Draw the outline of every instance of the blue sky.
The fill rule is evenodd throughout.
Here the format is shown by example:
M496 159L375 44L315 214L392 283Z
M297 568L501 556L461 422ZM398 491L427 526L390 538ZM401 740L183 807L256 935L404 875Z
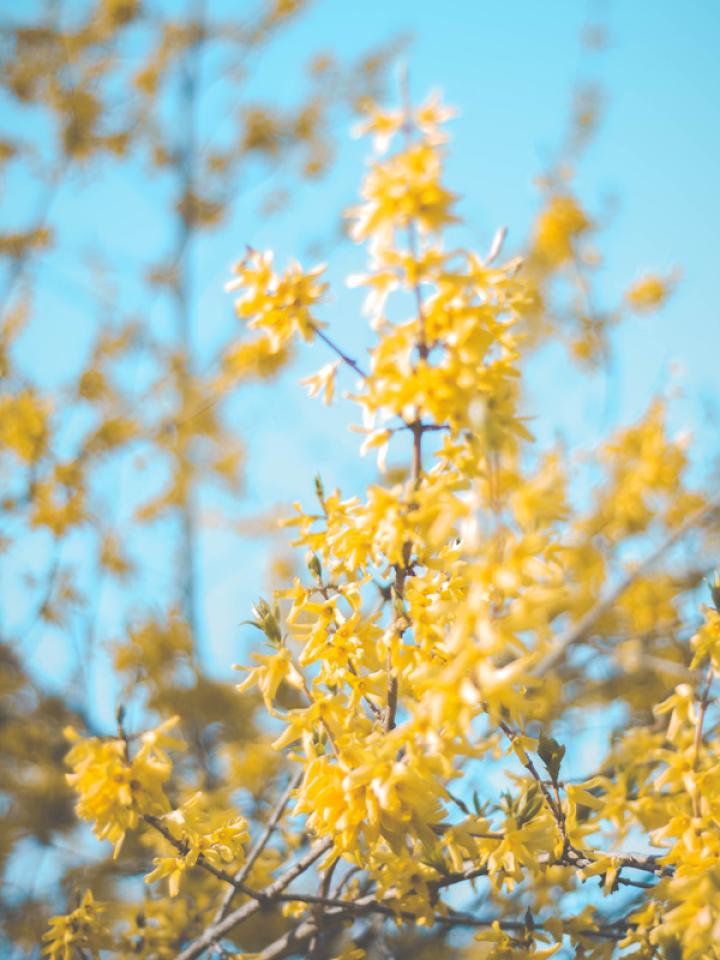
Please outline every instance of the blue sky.
M548 439L560 431L570 445L591 447L610 423L635 419L655 393L674 391L673 427L694 430L701 465L717 453L716 429L706 414L719 395L720 319L716 289L720 143L717 103L720 92L720 4L707 0L686 4L661 0L588 4L574 0L497 2L466 0L320 1L284 35L260 61L252 88L282 100L294 97L294 78L310 52L326 49L348 59L399 34L411 35L405 56L414 98L439 87L460 112L453 124L448 171L449 186L461 194L465 241L485 250L498 226L509 227L508 250L522 242L539 200L533 180L555 156L566 128L572 89L578 78L591 77L602 85L606 101L601 131L578 171L579 192L592 213L614 205L601 248L606 260L598 293L612 303L643 270L680 268L684 277L671 301L659 314L629 321L614 337L616 364L611 382L569 369L564 352L550 348L532 368L527 413L540 413L539 434ZM80 178L57 199L52 213L70 244L48 262L37 301L39 318L24 345L26 357L49 378L57 378L80 358L96 319L93 302L80 286L77 257L111 241L118 290L149 324L164 324L163 306L123 289L123 274L168 245L169 235L139 166L91 183ZM345 138L333 174L321 185L298 186L287 209L270 219L257 214L258 188L245 193L233 219L194 250L197 291L193 336L201 356L210 356L221 332L234 322L223 286L245 244L276 249L279 260L305 255L314 244L328 260L335 294L327 316L337 340L359 354L370 340L358 307L362 295L344 289L341 278L362 268L362 252L334 241L341 210L355 200L368 145ZM353 493L375 474L372 462L357 463L358 437L345 429L356 413L342 402L331 410L307 398L296 381L331 359L320 345L302 354L293 371L276 386L245 391L232 411L249 449L246 512L310 497L315 473ZM238 627L265 581L256 543L243 544L207 523L202 566L207 649L213 668L223 675L242 654L247 632ZM598 10L609 31L609 49L588 61L580 52L579 32ZM202 120L209 133L223 125L210 97ZM127 477L119 483L113 508L122 517L131 482ZM108 723L114 709L111 685L96 707ZM52 638L40 638L35 656L52 661ZM24 200L22 182L6 199L11 215ZM142 586L149 597L168 580L160 569L156 581ZM98 658L96 675L107 686L107 660ZM245 5L222 0L210 9L237 10ZM97 599L112 618L112 598Z

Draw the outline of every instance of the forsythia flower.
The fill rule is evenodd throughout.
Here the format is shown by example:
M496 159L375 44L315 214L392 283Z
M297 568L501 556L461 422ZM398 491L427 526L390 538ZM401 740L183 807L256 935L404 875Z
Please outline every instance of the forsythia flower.
M364 204L350 211L349 215L353 221L351 232L353 239L359 241L372 237L376 249L383 249L391 244L396 231L414 222L422 233L432 233L457 220L451 210L456 197L444 188L441 182L442 168L440 156L428 143L414 144L383 163L374 164L367 176L363 190Z
M83 740L72 728L68 728L65 735L74 743L65 760L74 772L67 775L68 782L80 796L76 808L78 816L93 823L93 830L98 839L108 839L114 846L114 857L119 854L126 832L137 828L144 814L161 815L168 811L169 804L162 787L170 776L172 765L166 749L181 747L180 743L167 734L177 723L179 718L173 717L155 730L142 734L139 739L140 745L133 756L129 756L128 742L120 738L92 738Z
M315 397L322 394L324 403L329 406L333 401L335 388L335 377L340 361L334 361L324 366L315 374L301 380L300 383L308 388L308 392L311 397Z
M352 135L358 137L369 134L373 136L373 146L376 152L380 154L385 152L396 134L403 127L404 119L402 111L398 110L389 111L383 110L372 104L369 109L366 118L355 125L352 130Z
M720 612L714 609L706 608L705 613L706 622L700 628L690 641L695 653L690 666L695 667L709 659L714 670L720 672Z
M256 688L271 718L254 744L220 732L243 726L259 698L222 699L232 692L196 673L191 633L174 619L168 624L147 623L114 653L122 672L158 689L151 710L186 697L204 698L207 730L195 730L206 790L192 794L187 763L166 791L173 720L141 736L80 739L73 733L69 779L79 795L77 811L118 852L126 832L144 822L155 854L147 884L167 878L170 897L147 890L147 908L116 920L121 951L158 957L225 951L223 938L252 950L258 931L250 929L254 910L263 936L278 924L277 943L262 954L364 954L351 940L373 916L408 928L469 923L481 930L478 944L441 940L441 951L490 960L555 957L563 949L594 960L619 956L720 960L720 764L718 713L712 688L720 658L720 613L711 608L689 644L678 628L699 566L679 572L653 568L663 549L673 548L696 516L710 517L718 503L686 488L686 442L668 435L664 404L654 401L640 420L599 447L596 483L582 512L574 503L574 461L563 462L559 445L534 454L522 383L527 316L543 309L543 288L573 262L573 275L589 262L579 246L595 227L568 189L554 181L523 270L517 258L501 262L502 230L486 256L447 245L445 228L456 220L455 197L443 184L443 123L451 114L434 96L418 109L384 111L372 108L363 131L374 134L379 153L365 176L352 236L368 242L366 271L351 279L369 290L365 305L377 340L357 363L323 331L315 313L327 286L294 262L280 274L270 256L250 250L234 270L237 316L258 333L226 355L221 380L268 373L291 351L293 337L320 338L335 356L303 384L330 402L343 363L356 379L354 400L360 408L362 449L397 455L383 476L356 495L326 489L318 476L315 507L295 505L294 527L308 572L269 600L259 598L250 621L271 649L256 655L237 691ZM619 701L606 753L596 743L583 773L569 767L584 760L553 736L609 698ZM95 950L89 919L54 918L53 957L82 935ZM481 920L456 913L461 891L476 883L485 902ZM246 818L231 812L238 799L255 812L258 839L246 859ZM584 315L583 351L602 347L604 327ZM660 551L633 566L635 539L661 539ZM314 863L320 896L289 885ZM640 834L656 853L624 853L623 843ZM238 915L220 920L237 890L247 895ZM152 935L143 934L146 917L154 917Z
M447 795L436 779L443 765L441 760L410 754L401 761L392 760L393 746L386 741L369 739L364 750L349 747L336 764L327 756L318 757L308 766L302 789L302 797L296 809L308 814L308 823L318 835L333 835L337 850L357 857L367 844L374 845L380 837L397 853L403 850L407 836L415 834L428 845L434 844L433 825L441 821L444 811L441 801Z
M248 676L235 687L240 693L253 686L257 686L260 690L268 710L273 710L272 701L282 681L286 681L295 686L302 686L302 678L292 663L290 651L286 648L282 648L273 654L267 655L253 654L254 659L261 664L254 668L248 668L236 665L235 669L249 670Z
M570 194L559 194L552 197L538 219L535 232L535 251L542 258L554 266L558 266L575 257L576 240L591 227L591 222L576 200Z
M50 929L42 938L48 942L43 951L52 960L74 960L79 956L88 956L87 951L91 951L92 957L97 958L101 947L106 946L104 932L99 925L100 915L106 911L106 905L94 900L92 892L87 890L79 906L69 914L52 917L50 921Z
M223 368L219 380L219 389L224 389L229 384L241 379L253 377L270 378L287 364L289 356L287 345L278 348L276 340L267 334L262 334L255 339L239 343L228 350L223 358Z
M262 253L251 250L235 267L236 278L226 285L227 291L244 290L243 295L236 300L235 307L238 317L245 320L250 329L260 329L266 334L274 352L279 351L296 331L306 340L311 340L321 324L312 314L311 310L321 299L327 285L317 280L326 268L319 266L304 274L297 262L292 262L283 274L279 275L272 270L272 254L268 252Z
M202 811L203 793L197 793L178 809L166 814L162 818L163 825L182 848L182 852L175 856L154 858L155 869L145 877L146 884L168 876L169 893L172 898L177 895L182 876L186 870L195 866L199 858L214 867L219 868L226 863L238 863L243 854L243 846L248 840L247 823L243 817L228 817L216 826Z
M41 456L45 451L49 435L48 414L47 406L29 390L24 390L14 396L0 396L0 450L4 447L11 450L25 463L30 464Z
M639 280L629 288L625 295L626 303L637 312L650 312L660 308L666 302L672 291L672 282L657 275L648 275Z

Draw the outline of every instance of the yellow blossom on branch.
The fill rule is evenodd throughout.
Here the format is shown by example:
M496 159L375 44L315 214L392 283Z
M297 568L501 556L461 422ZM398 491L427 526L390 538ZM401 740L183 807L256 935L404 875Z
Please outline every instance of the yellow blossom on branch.
M114 846L114 857L118 856L127 832L136 829L145 814L161 815L169 811L169 803L162 788L172 773L172 764L167 750L181 748L182 744L168 734L180 719L175 716L157 728L140 735L137 748L125 738L82 738L70 727L65 734L73 745L65 760L73 771L66 778L79 797L76 807L78 816L92 823L95 835L101 840L108 839Z

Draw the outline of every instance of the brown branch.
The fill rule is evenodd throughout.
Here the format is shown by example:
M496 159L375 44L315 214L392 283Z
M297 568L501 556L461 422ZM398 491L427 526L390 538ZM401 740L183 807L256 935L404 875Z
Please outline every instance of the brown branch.
M338 899L342 891L354 876L361 872L362 868L356 865L352 865L347 871L337 884L333 894L333 898Z
M414 271L414 280L413 287L418 317L418 353L421 360L426 360L429 352L426 336L426 324L423 300L419 282L417 278L417 271ZM403 129L407 151L412 145L413 123L409 87L409 79L407 69L404 69L400 78L401 94L404 115L403 122ZM407 240L411 261L415 267L419 263L417 229L413 219L409 219L407 226Z
M660 865L656 856L612 851L580 851L571 842L567 832L567 823L558 792L559 782L549 781L555 792L554 798L548 787L548 782L541 777L531 758L526 755L526 759L521 761L537 783L550 810L563 840L563 853L557 860L553 861L553 865L569 866L580 869L591 865L599 859L609 857L619 862L619 866L651 873L660 876L672 876L673 868ZM518 736L504 721L500 721L499 726L512 742ZM625 881L630 885L638 885L630 881Z
M230 885L234 892L240 892L256 899L262 899L262 894L258 893L237 880L232 874L211 864L201 853L197 858L196 865L221 881ZM186 843L175 838L159 817L149 814L143 814L143 820L157 831L182 855L187 854L189 848Z
M402 919L409 923L417 923L418 917L413 912L394 908L391 903L375 901L371 896L355 901L340 901L309 895L296 895L289 894L282 899L322 905L326 907L325 917L337 920L350 917L356 918L371 914L378 914L394 920ZM305 944L318 934L318 923L313 919L307 919L280 937L256 956L256 960L278 960L298 953ZM527 933L527 923L523 921L501 920L497 918L479 918L463 912L451 911L435 918L438 924L448 927L488 928L497 923L509 933ZM618 940L626 935L628 924L622 921L616 924L604 924L595 929L577 931L584 936ZM540 922L536 928L543 929Z
M546 782L540 775L532 759L523 751L525 759L518 757L539 786L546 803L552 814L562 838L564 847L564 854L573 849L568 837L564 813L558 796L553 797ZM499 726L513 745L518 735L507 723L501 720ZM555 784L551 781L552 786L556 788Z
M385 733L394 730L398 703L399 681L392 662L392 638L388 644L386 659L387 691L384 724ZM394 564L395 580L394 587L395 597L398 601L402 601L404 594L404 585L411 568L411 553L412 547L410 542L406 542L403 547L403 562ZM392 628L393 633L397 633L398 639L402 636L409 625L406 616L396 616Z
M317 934L312 938L308 947L308 960L318 960L320 954L322 943L321 934L324 924L325 902L329 897L330 886L334 872L339 862L339 858L337 856L331 863L325 872L323 876L320 893L314 914L318 929Z
M227 934L244 920L255 914L264 906L273 902L284 889L329 850L332 845L332 840L326 839L313 847L283 874L261 892L253 892L249 893L254 899L242 905L224 917L220 922L211 924L200 936L177 955L176 960L194 960L217 941Z
M714 676L714 666L711 660L708 667L703 688L700 699L700 707L694 736L692 770L696 774L699 767L703 728L706 715L710 700L710 691ZM693 809L695 818L701 816L700 792L696 782L693 793Z
M340 348L330 337L325 334L321 328L314 324L311 324L312 328L318 337L348 366L364 380L368 380L368 374L361 368L357 362Z
M289 871L262 892L262 900L246 903L224 918L220 923L211 925L200 937L179 954L176 960L193 960L236 926L265 906L275 903L302 903L323 908L323 919L325 923L372 914L378 914L412 923L417 921L416 914L395 907L393 891L384 900L378 901L372 893L355 900L341 900L337 893L333 896L283 892L289 883L331 847L329 839L312 850ZM581 869L594 863L596 858L609 856L619 861L621 866L661 876L672 875L672 868L661 865L654 856L611 851L607 853L593 851L590 855L567 855L553 859L547 854L538 856L538 863L549 866L566 866ZM258 954L255 960L279 960L296 952L319 933L320 923L315 916L303 921ZM435 891L488 875L487 867L470 864L465 870L445 875L429 885ZM435 923L447 925L484 927L493 925L494 919L482 919L459 913L435 916ZM583 935L604 937L624 935L626 925L608 924L596 930L583 931ZM500 921L501 925L511 931L521 927L513 921ZM649 885L631 881L623 881L630 885L648 889Z
M9 270L5 288L0 306L0 320L2 320L12 304L16 288L21 284L32 261L39 253L39 249L35 246L30 245L18 256L13 258ZM49 221L49 216L52 205L61 188L63 179L70 165L69 160L65 159L51 176L34 217L34 224L29 231L36 233L45 229Z
M191 25L194 30L183 65L178 104L184 118L175 152L178 195L174 257L177 266L173 273L172 294L174 303L177 343L182 355L182 362L178 370L178 384L181 404L184 410L192 392L194 365L192 361L192 321L193 279L189 251L198 225L191 201L195 190L199 152L197 135L200 71L206 32L206 0L192 0ZM187 445L178 446L177 466L188 473L187 487L179 507L180 517L180 548L178 560L178 577L181 607L193 641L192 658L198 657L200 622L197 592L197 556L199 529L198 504L193 472L194 448L191 437Z
M234 877L235 882L242 884L247 878L253 866L269 841L272 834L284 813L293 791L298 787L305 771L301 769L294 776L277 802L262 833L249 853L245 862ZM228 889L213 919L214 925L225 917L238 889L234 886Z
M398 695L398 680L392 666L392 658L390 650L388 648L387 660L388 688L386 713L384 723L385 732L388 733L394 729L397 709Z

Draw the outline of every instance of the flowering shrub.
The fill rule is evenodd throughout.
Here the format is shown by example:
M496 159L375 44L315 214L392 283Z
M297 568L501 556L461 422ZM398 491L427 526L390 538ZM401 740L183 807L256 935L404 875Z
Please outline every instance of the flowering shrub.
M527 263L447 246L446 229L458 219L456 196L443 185L444 122L452 115L435 97L417 109L371 110L363 130L374 135L376 152L350 220L352 237L368 246L368 272L350 281L368 288L365 309L377 338L366 363L351 359L316 316L327 289L321 269L276 271L271 254L248 250L231 280L239 318L264 339L269 355L285 351L295 336L321 342L337 356L305 385L331 403L335 378L347 367L366 432L363 449L376 451L382 478L358 498L316 485L316 505L286 519L307 559L307 574L254 607L252 622L265 644L238 686L238 705L258 689L273 731L245 767L232 757L202 786L171 770L173 719L136 738L120 727L117 738L76 739L68 756L78 813L118 852L126 834L138 834L137 854L156 853L144 901L96 905L89 893L75 912L52 921L48 950L51 957L111 955L190 958L209 955L361 958L392 934L398 952L500 960L532 956L708 958L720 956L720 747L713 684L720 661L720 584L698 620L688 601L703 568L678 569L671 550L685 537L695 538L700 560L720 501L688 486L686 446L668 435L663 404L653 401L641 422L610 437L596 457L602 477L584 512L574 504L571 465L556 448L537 452L524 404L522 369L536 326L539 287L573 258L590 221L570 194L554 195L540 217ZM572 728L583 714L611 709L622 714L605 753L588 770ZM238 794L275 763L287 773L287 787L265 808ZM665 298L664 281L645 279L627 293L628 304L644 310ZM646 559L629 564L630 551L645 541ZM131 915L147 917L129 932ZM446 939L455 928L473 935ZM155 883L167 876L167 894Z

